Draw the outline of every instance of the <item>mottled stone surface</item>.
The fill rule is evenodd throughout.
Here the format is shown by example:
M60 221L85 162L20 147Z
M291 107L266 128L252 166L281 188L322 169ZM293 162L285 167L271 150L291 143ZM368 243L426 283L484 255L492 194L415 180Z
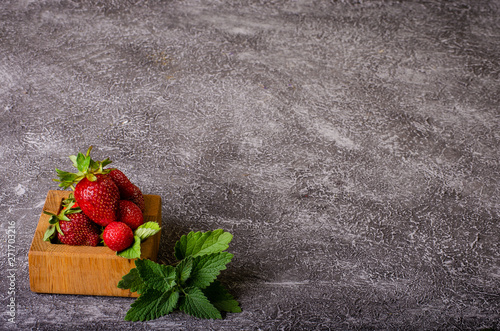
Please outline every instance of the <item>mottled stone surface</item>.
M441 1L138 1L6 1L0 1L0 157L1 270L0 291L2 329L132 330L161 329L267 330L384 329L432 330L498 329L500 317L500 2L483 0ZM163 197L163 233L160 257L170 262L174 242L187 231L223 228L235 235L230 250L236 257L221 277L241 304L243 312L218 321L202 321L178 312L148 323L122 321L133 299L123 298L35 294L29 290L27 254L47 191L54 188L55 167L71 169L67 156L94 146L96 160L108 156L146 193ZM9 294L8 226L15 223L15 295ZM10 297L17 303L15 325L7 322Z

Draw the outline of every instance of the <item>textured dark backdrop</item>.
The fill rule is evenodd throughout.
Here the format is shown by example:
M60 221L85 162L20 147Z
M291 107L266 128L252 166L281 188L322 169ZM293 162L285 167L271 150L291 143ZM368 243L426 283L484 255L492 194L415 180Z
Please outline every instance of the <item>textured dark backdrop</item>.
M1 249L0 328L15 327L8 323L7 222L16 222L16 325L17 329L126 330L165 329L265 330L386 329L498 329L500 316L500 249L499 245L500 179L500 1L458 1L90 1L4 1L0 1L0 177ZM148 323L131 323L122 321L133 299L123 298L34 294L29 290L27 254L47 191L54 188L55 167L70 169L68 155L85 150L93 144L96 159L108 156L146 193L163 196L163 233L160 256L168 262L176 239L191 230L225 229L235 234L230 250L236 256L222 277L244 310L221 321L201 321L178 312Z

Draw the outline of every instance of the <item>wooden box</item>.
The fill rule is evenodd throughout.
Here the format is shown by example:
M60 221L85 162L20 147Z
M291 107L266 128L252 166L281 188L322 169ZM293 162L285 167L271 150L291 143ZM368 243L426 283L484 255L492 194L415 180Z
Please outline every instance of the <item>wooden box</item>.
M128 290L122 290L117 287L118 282L135 266L134 260L117 256L115 252L104 246L93 247L87 246L74 246L59 244L53 244L42 239L49 224L50 216L42 213L40 217L28 255L30 286L33 292L45 293L91 295L137 297L137 293L132 293ZM144 195L145 203L144 222L154 221L161 225L161 197L156 195ZM57 214L61 207L62 200L68 197L70 191L60 191L52 190L48 193L43 210ZM146 239L141 245L141 257L156 261L161 231L155 235Z

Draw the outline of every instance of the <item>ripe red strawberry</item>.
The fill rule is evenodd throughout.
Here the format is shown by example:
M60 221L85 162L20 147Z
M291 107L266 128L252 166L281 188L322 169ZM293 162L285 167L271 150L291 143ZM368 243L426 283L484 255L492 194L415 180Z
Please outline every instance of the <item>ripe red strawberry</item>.
M63 202L64 207L58 215L47 213L52 216L49 221L50 225L43 239L49 241L54 238L56 233L59 240L62 244L74 245L97 246L100 241L100 228L93 222L77 207L73 197L71 197Z
M113 222L107 225L103 232L103 238L105 245L109 247L112 251L121 251L126 249L131 246L134 242L134 235L132 231L129 226L124 223L120 222Z
M100 243L99 227L93 222L83 213L77 213L75 214L66 215L71 221L66 221L60 220L59 224L62 234L58 232L57 237L62 244L75 245L96 246Z
M110 172L110 169L103 169L103 167L112 162L108 159L97 162L91 159L89 154L92 148L91 146L85 155L79 152L77 156L70 156L74 166L78 169L78 173L71 173L57 169L59 185L64 188L73 187L75 183L74 194L76 201L84 213L93 221L102 226L105 226L118 219L118 208L120 196L119 189L111 178L106 174Z
M122 199L126 199L131 193L130 189L130 185L132 184L127 176L121 171L115 168L113 168L109 173L109 175L113 180L119 188Z
M77 202L81 209L88 217L96 223L102 226L106 226L110 223L116 221L118 218L118 210L120 197L118 188L112 179L106 175L96 174L93 182L86 177L79 181L75 188L74 195Z
M121 199L125 200L129 200L133 201L137 205L138 205L142 212L144 212L145 208L144 198L142 193L140 189L136 185L132 183L126 175L121 171L115 168L110 171L109 175L113 180L118 187L120 192Z
M143 215L140 209L136 204L131 201L127 200L119 200L119 216L118 221L122 222L126 224L133 230L134 230L138 227L144 223Z

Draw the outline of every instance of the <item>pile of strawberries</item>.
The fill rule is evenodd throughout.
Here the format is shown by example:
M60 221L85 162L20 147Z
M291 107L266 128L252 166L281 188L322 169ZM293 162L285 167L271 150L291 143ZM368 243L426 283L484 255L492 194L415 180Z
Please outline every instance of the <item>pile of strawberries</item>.
M64 201L61 211L57 215L48 213L52 216L49 222L51 224L45 234L44 240L71 245L97 246L102 242L113 251L122 251L130 247L134 242L134 230L144 223L143 213L145 208L144 198L140 189L135 185L117 168L103 169L111 162L108 158L103 161L95 161L90 158L91 146L85 155L81 153L69 157L79 172L71 173L57 169L59 186L65 189L69 188L74 189L69 198Z

